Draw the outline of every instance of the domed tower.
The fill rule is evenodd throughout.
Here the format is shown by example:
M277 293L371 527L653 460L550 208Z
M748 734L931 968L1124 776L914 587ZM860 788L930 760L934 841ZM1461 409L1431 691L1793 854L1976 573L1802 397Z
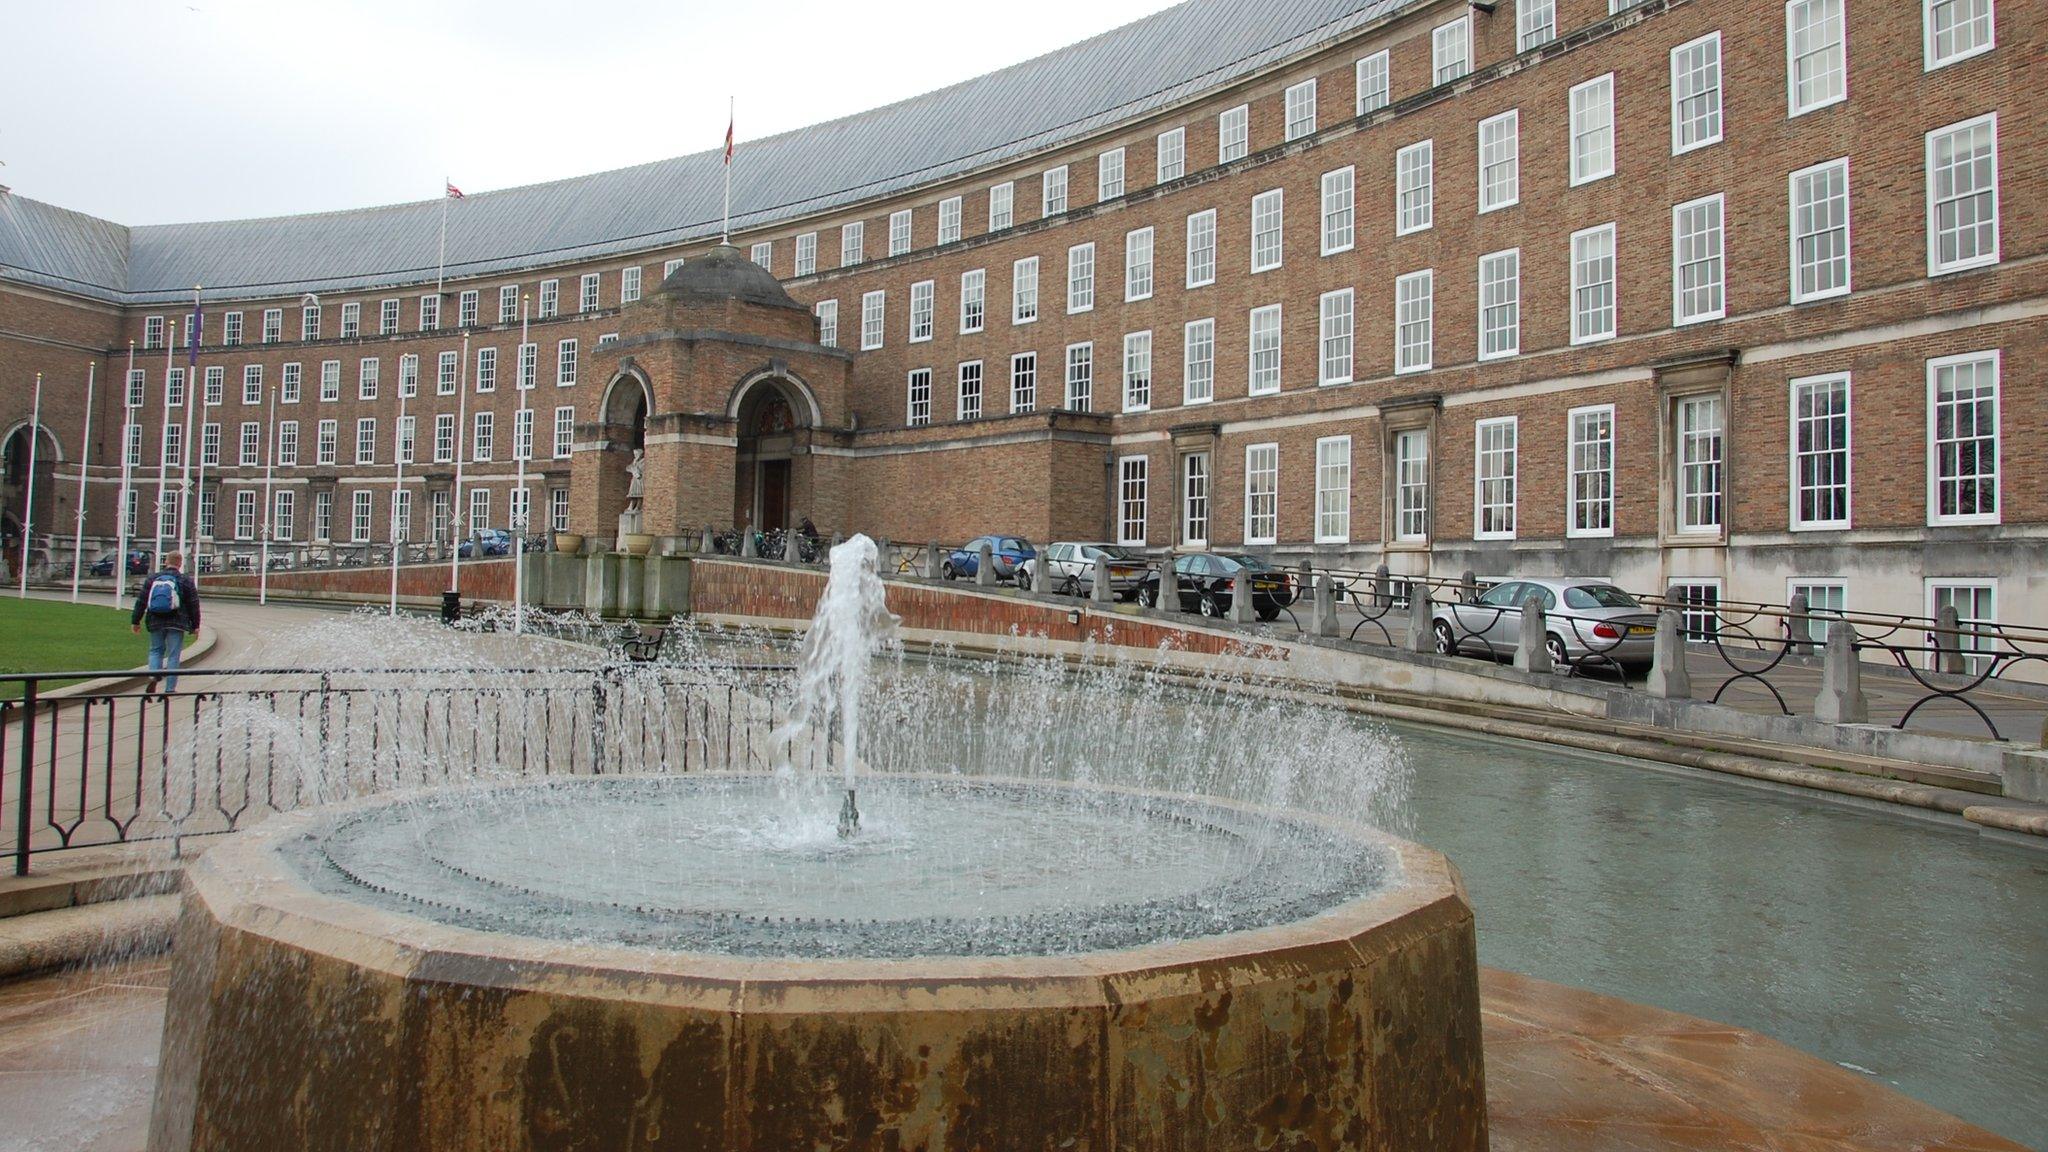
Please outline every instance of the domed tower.
M807 514L823 533L846 526L845 455L818 451L847 439L850 353L818 344L815 316L787 294L773 276L731 245L722 245L688 261L622 316L619 339L600 345L593 355L591 379L602 381L602 401L592 421L577 425L572 465L571 530L599 542L616 539L634 480L632 464L639 456L639 531L657 537L657 551L679 538L694 539L705 525L780 528Z

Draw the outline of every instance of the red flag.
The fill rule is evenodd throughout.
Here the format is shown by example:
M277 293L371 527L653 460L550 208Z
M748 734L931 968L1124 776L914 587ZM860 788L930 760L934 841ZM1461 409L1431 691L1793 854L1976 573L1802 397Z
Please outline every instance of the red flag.
M461 199L464 195L462 191L451 183L447 183L445 193L447 198L452 199Z
M728 129L725 139L725 149L724 158L725 162L729 167L734 151L734 132L733 121L729 119Z

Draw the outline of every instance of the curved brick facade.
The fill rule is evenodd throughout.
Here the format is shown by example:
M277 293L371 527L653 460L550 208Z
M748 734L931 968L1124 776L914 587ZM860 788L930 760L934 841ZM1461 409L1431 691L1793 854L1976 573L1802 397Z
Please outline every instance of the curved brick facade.
M690 404L656 405L647 433L681 446L646 498L660 531L803 510L824 530L957 540L984 531L1186 544L1188 457L1203 459L1208 542L1412 572L1599 572L1637 589L1694 583L1730 598L1783 601L1798 584L1862 610L1925 613L1937 599L2008 620L2033 619L2048 551L2048 484L2025 448L2043 417L2039 363L2048 355L2042 59L2048 11L2012 0L1886 4L1801 0L1648 0L1610 13L1610 0L1504 0L1491 11L1421 0L1318 40L1257 72L1037 155L737 236L803 305L836 309L836 329L786 338L802 351L695 344ZM508 515L519 297L533 302L536 516L560 489L574 530L609 539L624 493L619 472L569 466L624 442L616 417L598 412L623 358L600 341L637 329L669 260L703 257L701 244L447 284L438 330L424 331L418 280L321 299L319 339L301 339L301 299L209 299L198 372L222 375L219 539L235 536L234 495L261 475L237 464L241 424L266 421L263 405L240 403L250 367L262 396L296 371L298 464L280 470L304 541L327 491L333 539L349 538L357 490L373 493L369 535L385 537L403 357L418 356L414 537L425 535L454 466L434 459L434 418L459 414L468 457L479 411L492 420L493 458L464 465L496 524ZM42 520L70 528L85 365L99 365L94 459L114 458L127 344L183 320L178 308L111 305L0 280L0 419L12 427L36 370L64 383L46 418L65 448ZM700 397L733 396L750 373L837 362L774 454L753 454L744 421ZM166 371L184 360L142 350L141 460L160 458ZM1494 356L1482 357L1482 281L1515 252L1511 337L1503 274L1492 278ZM111 536L115 472L95 467L89 532ZM1277 305L1277 367L1255 391L1254 332ZM1214 212L1213 280L1190 274L1189 237ZM1069 310L1069 266L1093 244L1092 304ZM1036 318L1018 314L1018 262L1037 259ZM1090 396L1068 396L1067 361L1090 350ZM575 453L554 455L556 409L573 407ZM1212 321L1206 401L1188 350ZM980 411L962 410L962 365L980 366ZM1012 372L1035 356L1035 394L1022 412ZM864 299L882 292L879 340L863 340ZM1010 187L1010 225L990 229L992 189ZM1997 221L1940 235L1931 201L1955 218ZM353 463L361 419L375 419L370 465ZM1065 204L1046 214L1047 172L1065 170ZM456 353L459 396L435 387L446 353ZM962 319L977 272L983 289L980 329ZM318 463L320 421L334 421L334 463ZM861 261L841 264L846 226L861 229ZM243 346L223 347L226 313L241 314ZM483 348L495 355L496 388L478 391ZM1277 267L1263 232L1277 189ZM375 359L376 399L362 399L364 361ZM397 301L396 331L379 332L383 300ZM1149 397L1138 396L1145 334L1149 334ZM576 341L573 382L560 382L567 340ZM1150 244L1150 285L1128 267ZM278 340L262 342L267 309L279 310ZM332 362L336 398L321 400L323 365ZM144 531L156 480L143 468ZM1340 209L1349 172L1349 246Z

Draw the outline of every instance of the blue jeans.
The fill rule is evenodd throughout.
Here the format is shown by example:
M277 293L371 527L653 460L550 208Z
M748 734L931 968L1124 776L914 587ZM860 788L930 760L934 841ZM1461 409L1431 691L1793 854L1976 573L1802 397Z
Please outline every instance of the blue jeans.
M186 635L182 629L174 628L150 630L150 642L147 667L153 672L165 669L175 673L179 666ZM175 691L178 677L173 673L166 679L167 691Z

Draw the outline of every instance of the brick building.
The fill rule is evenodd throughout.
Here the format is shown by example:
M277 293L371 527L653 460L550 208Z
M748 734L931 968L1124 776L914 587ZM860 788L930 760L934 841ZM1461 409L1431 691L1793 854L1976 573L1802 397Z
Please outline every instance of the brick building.
M87 364L97 365L88 531L111 539L123 446L134 462L136 529L151 537L161 461L205 456L205 530L230 546L262 531L261 466L272 452L275 531L288 540L386 540L446 537L453 519L507 523L515 452L527 447L534 519L609 542L624 508L632 449L644 452L643 530L658 537L809 512L822 529L952 541L985 531L1259 550L1403 572L1589 572L1641 590L1687 584L1699 595L1913 613L1954 602L1964 617L2040 621L2048 556L2048 469L2023 447L2048 417L2039 367L2048 353L2047 7L2010 0L1252 0L1194 0L1123 29L921 98L739 147L731 242L768 274L752 275L718 245L719 151L460 200L269 220L126 228L0 193L0 412L14 481L33 374L44 371L51 456L37 520L70 527ZM206 285L196 365L184 349L195 284ZM446 283L437 287L435 216L448 210Z

